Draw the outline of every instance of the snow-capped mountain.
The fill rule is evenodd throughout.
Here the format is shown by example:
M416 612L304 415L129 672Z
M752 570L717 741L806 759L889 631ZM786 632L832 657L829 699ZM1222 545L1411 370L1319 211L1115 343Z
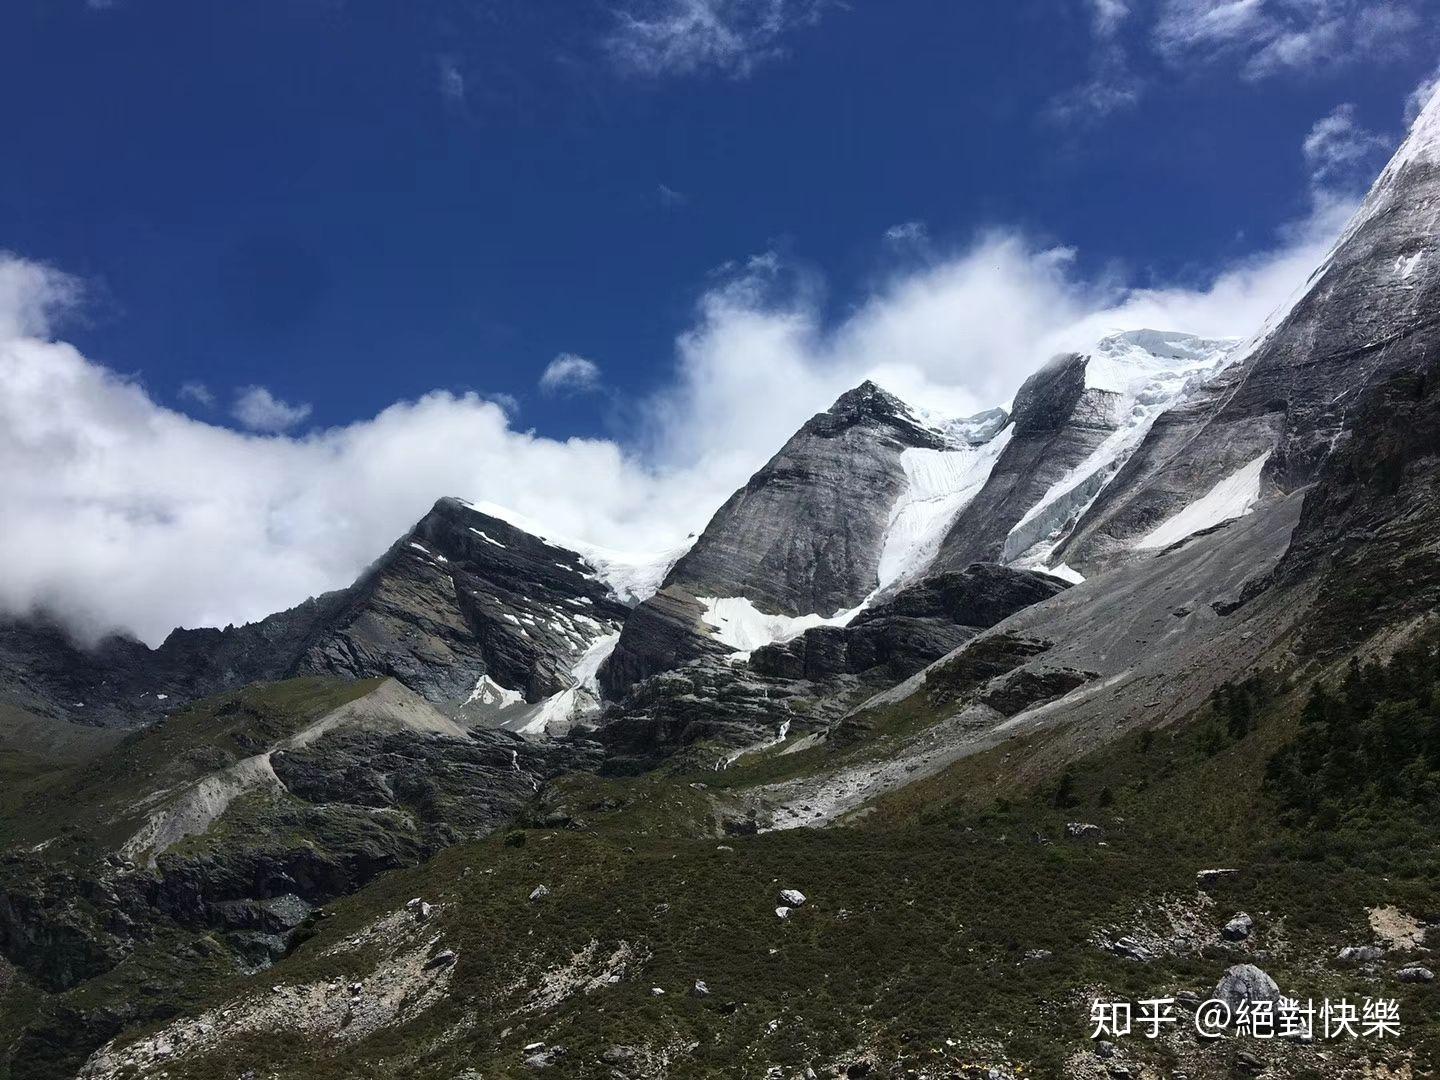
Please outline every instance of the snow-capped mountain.
M1314 481L1325 459L1346 437L1346 422L1368 384L1415 363L1411 347L1435 323L1435 299L1440 273L1440 99L1431 101L1331 252L1290 305L1277 314L1221 375L1155 423L1125 472L1088 511L1056 554L1080 570L1110 564L1197 501L1259 470L1261 494L1293 492Z
M1051 554L1074 523L1118 473L1160 414L1178 404L1193 385L1223 364L1234 343L1142 329L1106 336L1088 353L1060 357L1027 380L1016 397L1008 444L998 457L984 487L954 520L939 550L938 565L954 570L976 561L1021 562L1042 567L1054 565Z

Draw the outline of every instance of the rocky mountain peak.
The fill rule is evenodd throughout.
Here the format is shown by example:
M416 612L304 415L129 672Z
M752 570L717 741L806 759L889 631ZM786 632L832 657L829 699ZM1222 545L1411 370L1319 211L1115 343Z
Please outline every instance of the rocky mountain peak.
M907 445L941 448L945 439L919 421L910 407L899 398L869 379L841 395L828 410L813 417L796 436L809 435L825 439L834 438L856 426L868 426L877 430L890 429L895 437Z

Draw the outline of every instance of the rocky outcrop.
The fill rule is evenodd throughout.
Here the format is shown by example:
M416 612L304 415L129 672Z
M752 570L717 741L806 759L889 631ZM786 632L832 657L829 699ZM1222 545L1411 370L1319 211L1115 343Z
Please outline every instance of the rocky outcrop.
M888 599L862 612L846 627L817 627L788 642L767 646L752 653L751 668L763 675L820 681L836 675L871 672L892 683L902 680L1016 612L1054 596L1069 586L1048 575L990 564L975 564L961 571L934 575L906 588Z
M582 557L453 499L443 499L352 586L243 627L174 631L157 650L123 638L109 638L88 649L75 644L54 624L39 620L0 624L0 698L33 712L98 725L130 725L163 716L192 701L252 683L306 674L397 678L433 703L454 710L464 707L482 674L532 703L571 686L569 667L600 637L615 633L629 612Z
M936 570L958 569L975 562L1000 560L1005 553L1007 538L1028 511L1118 429L1120 393L1086 387L1087 357L1071 353L1057 358L1026 381L1015 398L1012 434L983 488L953 522L933 566Z
M730 650L715 640L709 627L703 622L704 606L682 586L670 584L633 610L626 621L617 647L599 671L600 686L608 697L616 699L641 680L701 658L726 656Z
M1064 591L1068 585L1048 575L979 563L962 571L924 579L860 614L849 625L815 627L793 639L759 648L745 661L737 661L700 631L678 632L658 621L654 629L665 663L659 672L649 672L600 718L596 737L607 747L607 768L628 772L704 744L711 757L803 735L841 716L849 704L902 680L1012 614ZM668 610L698 621L698 607L675 586L660 593L661 603L641 606L634 618L649 620Z
M458 705L465 701L482 674L533 702L570 687L569 667L597 637L616 631L630 609L613 597L582 557L456 500L442 499L351 591L347 604L314 635L296 666L297 672L346 675L352 677L393 676L435 703Z
M617 773L637 772L663 761L679 762L688 756L702 768L722 762L729 753L817 730L844 713L843 694L833 684L824 690L789 678L764 676L744 665L709 656L639 682L621 704L612 705L600 719L594 737L605 747L604 769Z
M877 588L879 567L892 509L907 483L900 456L908 448L943 449L950 438L920 424L905 404L870 381L841 396L830 409L810 419L777 454L719 509L689 552L674 564L657 595L641 605L625 625L617 646L600 671L600 683L609 698L618 699L639 680L695 658L727 652L710 643L696 597L746 597L761 611L790 615L818 613L828 616L856 606ZM953 435L965 443L993 436L998 415L985 414Z
M899 456L906 447L943 449L947 444L939 434L919 424L904 403L869 381L841 396L830 409L815 416L716 513L691 550L674 565L664 584L685 586L694 596L746 596L762 609L792 615L818 612L826 615L855 606L876 588L879 559L891 508L905 484Z
M247 627L174 631L155 651L132 639L110 636L89 647L79 644L59 624L43 616L0 622L0 700L37 714L100 727L127 727L163 717L189 701L255 681L278 678L299 662L304 643L315 629L343 605L343 593L331 593Z

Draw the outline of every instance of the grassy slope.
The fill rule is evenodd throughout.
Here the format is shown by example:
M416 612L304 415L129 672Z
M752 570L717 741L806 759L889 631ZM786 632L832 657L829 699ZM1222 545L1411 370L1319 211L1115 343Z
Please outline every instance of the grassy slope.
M83 876L93 873L94 862L133 832L144 811L156 805L151 796L251 753L371 690L379 681L355 683L321 679L300 679L250 688L203 701L160 724L106 743L113 751L99 759L87 752L77 765L74 753L29 755L38 764L23 784L0 788L0 849L56 838L44 852L47 867ZM236 960L218 941L160 925L158 932L113 969L65 994L45 995L14 970L0 971L0 1080L36 1080L73 1075L81 1012L112 1012L116 1018L166 1016L198 1005L235 979ZM12 1056L27 1028L32 1034L22 1047L24 1066L14 1066ZM260 842L258 831L245 839Z
M18 811L0 818L0 846L38 842L64 832L86 848L112 849L132 833L145 814L163 802L163 794L261 751L336 708L373 690L382 680L354 682L309 677L255 687L205 700L167 719L121 738L103 756L49 773L25 788Z
M174 1080L257 1070L280 1077L454 1077L471 1067L484 1077L524 1075L522 1047L537 1040L567 1048L556 1075L605 1076L598 1055L615 1043L669 1050L673 1077L759 1075L776 1063L791 1071L869 1056L908 1067L1011 1063L1039 1076L1064 1076L1066 1055L1086 1045L1088 1002L1094 994L1130 998L1184 989L1206 992L1229 964L1256 957L1292 994L1400 997L1406 1047L1433 1068L1440 1059L1440 1023L1433 988L1398 986L1383 966L1379 982L1329 963L1339 945L1368 941L1365 908L1389 902L1424 917L1440 913L1440 867L1433 844L1405 852L1404 873L1385 879L1359 870L1339 852L1313 862L1306 840L1280 826L1261 785L1266 760L1295 733L1296 696L1272 702L1258 727L1242 738L1217 740L1207 715L1183 730L1125 740L1075 765L1072 806L1054 806L1056 780L1030 765L1045 758L1045 737L978 756L895 794L851 827L720 839L707 833L716 782L732 789L811 766L824 751L748 762L726 774L616 782L576 780L570 794L587 828L562 832L534 831L449 850L418 869L392 874L336 908L317 936L256 983L299 982L334 974L323 948L418 894L440 905L436 925L460 958L448 999L404 1028L338 1047L300 1037L245 1040L168 1070ZM1256 916L1261 929L1255 944L1137 963L1097 948L1093 934L1136 924L1136 910L1167 895L1195 898L1194 871L1212 865L1244 868L1237 880L1220 885L1206 918L1216 925L1241 908ZM623 940L650 958L615 986L528 1014L522 1006L543 970L563 963L593 940L604 955ZM1131 1039L1123 1051L1169 1071L1180 1057L1191 1075L1226 1075L1234 1045L1153 1044ZM1331 1043L1324 1052L1267 1044L1257 1048L1297 1076L1338 1076L1349 1047ZM1107 828L1107 847L1082 846L1059 839L1067 820L1096 821ZM784 922L773 913L777 888L799 887L811 901ZM901 709L879 720L877 738L925 722ZM539 882L554 890L544 902L526 900ZM707 999L687 993L695 978L709 983ZM1052 952L1049 961L1024 961L1034 948Z

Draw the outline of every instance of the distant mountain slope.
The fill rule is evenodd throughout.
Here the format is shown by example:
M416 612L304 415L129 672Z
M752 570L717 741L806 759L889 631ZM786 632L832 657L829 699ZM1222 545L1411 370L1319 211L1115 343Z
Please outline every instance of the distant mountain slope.
M453 499L443 499L351 586L244 627L174 631L157 650L117 637L89 649L77 647L56 626L37 620L0 625L0 699L45 714L97 725L127 725L162 716L189 701L243 685L307 673L360 678L394 676L436 705L484 719L499 700L537 703L572 687L571 671L601 639L615 636L629 609L601 579L598 569L576 554Z
M1004 414L986 415L946 429L926 425L899 399L868 381L841 396L829 409L808 421L779 452L719 509L693 546L670 570L659 593L642 605L627 622L614 652L600 670L600 683L609 696L618 697L639 679L704 655L723 655L736 647L723 641L724 625L714 614L718 601L741 600L746 611L734 613L755 624L816 616L827 619L857 608L879 587L881 568L896 576L904 569L886 556L898 510L917 473L907 454L973 456L975 444L991 440Z
M1368 384L1414 365L1414 341L1432 334L1440 315L1440 101L1431 102L1322 266L1318 267L1293 305L1277 316L1240 361L1191 404L1156 423L1129 470L1092 506L1057 555L1083 571L1112 561L1183 508L1266 454L1263 489L1290 492L1313 482L1327 456L1345 437L1345 423Z
M718 510L691 550L674 565L663 585L681 586L695 596L746 597L763 610L785 615L830 614L856 606L875 589L890 509L907 483L900 459L905 449L944 450L949 443L938 433L921 425L903 402L869 381L841 396L829 409L808 421L779 452Z

